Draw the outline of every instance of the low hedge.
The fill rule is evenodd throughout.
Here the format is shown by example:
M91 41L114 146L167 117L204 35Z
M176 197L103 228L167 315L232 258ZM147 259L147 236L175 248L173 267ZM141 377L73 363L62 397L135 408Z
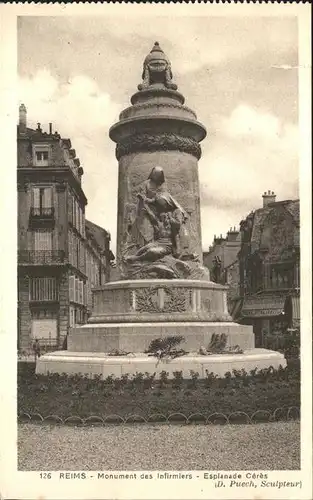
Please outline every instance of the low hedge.
M176 372L175 379L169 380L165 371L158 381L152 375L139 373L132 377L125 375L120 378L108 377L104 380L99 376L90 379L82 375L69 376L65 374L36 375L34 363L18 363L18 412L37 413L43 416L56 415L63 419L75 414L83 418L95 415L103 416L113 414L123 417L133 414L139 414L145 418L154 413L160 413L167 416L175 412L189 415L198 412L206 414L217 412L226 415L239 411L251 414L259 410L267 411L273 413L277 408L300 407L300 369L298 361L290 362L286 368L261 370L248 373L234 370L223 378L219 378L208 372L205 379L200 380L198 374L193 371L191 380L183 379L181 372Z

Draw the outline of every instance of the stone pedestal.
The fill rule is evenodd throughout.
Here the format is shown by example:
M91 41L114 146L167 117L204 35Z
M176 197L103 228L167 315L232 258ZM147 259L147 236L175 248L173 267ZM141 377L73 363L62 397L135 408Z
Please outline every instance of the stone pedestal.
M251 326L244 326L233 323L231 317L228 313L226 297L227 287L210 282L206 282L198 280L128 280L108 283L93 291L93 312L88 324L71 329L68 340L68 349L73 352L109 352L115 350L134 352L144 352L153 339L176 335L184 336L183 348L187 350L197 351L200 346L208 346L213 334L226 335L229 348L238 345L245 349L254 347L254 334Z
M234 323L228 313L226 299L227 287L213 283L196 280L126 280L107 284L93 291L94 303L93 312L88 324L71 329L68 338L68 351L51 353L43 356L37 360L36 373L60 372L65 373L81 373L91 377L96 374L121 376L126 373L131 375L137 372L159 373L163 370L167 371L172 379L174 371L182 371L185 378L189 378L191 369L204 378L207 370L221 376L233 369L243 369L247 371L257 368L261 369L270 366L276 368L287 365L281 354L263 349L254 349L254 336L252 327ZM144 353L148 348L152 340L176 335L184 337L181 346L188 354L179 358L160 361ZM213 335L226 335L228 349L238 346L243 350L243 354L219 354L203 356L199 355L200 346L208 347ZM112 355L114 351L130 353L126 356Z
M144 279L142 280L128 280L111 282L93 290L93 311L88 323L135 322L153 322L202 321L233 321L227 310L227 287L215 283L198 280L178 279Z

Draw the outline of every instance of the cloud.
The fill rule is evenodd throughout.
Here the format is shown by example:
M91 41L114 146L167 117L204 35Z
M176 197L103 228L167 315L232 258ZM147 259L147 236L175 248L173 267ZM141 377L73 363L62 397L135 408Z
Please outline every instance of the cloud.
M276 116L241 103L227 116L221 116L216 119L217 133L200 162L201 195L203 220L208 221L203 224L203 247L208 247L214 233L226 233L230 226L239 224L241 218L254 209L263 205L261 196L264 191L270 189L276 192L278 200L298 198L298 128L290 122L284 122Z
M230 137L257 137L260 139L271 139L274 137L279 136L280 132L280 122L278 118L272 114L259 112L249 106L244 104L239 104L233 111L229 117L222 119L222 123L221 127L226 135Z

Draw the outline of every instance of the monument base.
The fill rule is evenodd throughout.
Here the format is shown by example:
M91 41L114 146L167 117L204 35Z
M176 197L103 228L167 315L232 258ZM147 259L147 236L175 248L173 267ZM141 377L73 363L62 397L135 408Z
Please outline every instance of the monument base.
M159 360L155 357L140 353L124 356L110 356L106 353L58 351L44 355L37 360L36 374L45 374L52 373L81 374L91 378L98 374L105 378L111 375L119 378L124 374L134 375L139 372L151 374L156 373L157 379L162 371L168 372L168 378L174 378L174 372L181 371L184 378L191 379L191 371L198 372L200 378L205 378L207 371L221 377L235 369L240 370L244 369L248 373L254 369L260 370L271 366L275 369L286 366L286 361L283 355L277 352L259 348L245 350L243 354L215 354L203 356L193 353L173 359L163 359Z
M251 326L237 324L232 322L182 321L180 322L169 321L165 322L112 323L100 324L88 324L71 329L68 339L68 350L72 352L109 352L115 350L130 352L143 352L148 349L151 341L157 338L164 338L170 336L181 335L184 339L179 347L188 351L197 351L201 346L208 347L212 338L213 334L221 335L225 334L227 338L227 346L232 347L239 346L242 350L254 348L254 334Z

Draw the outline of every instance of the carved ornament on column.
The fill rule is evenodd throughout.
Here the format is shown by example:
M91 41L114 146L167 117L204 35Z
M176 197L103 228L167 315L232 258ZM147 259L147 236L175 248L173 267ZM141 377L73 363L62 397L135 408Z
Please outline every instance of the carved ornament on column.
M116 145L116 158L119 160L122 156L133 153L140 152L166 151L171 150L176 150L190 154L199 160L201 157L201 147L195 140L189 137L186 137L171 133L163 133L155 135L142 134L131 136Z

